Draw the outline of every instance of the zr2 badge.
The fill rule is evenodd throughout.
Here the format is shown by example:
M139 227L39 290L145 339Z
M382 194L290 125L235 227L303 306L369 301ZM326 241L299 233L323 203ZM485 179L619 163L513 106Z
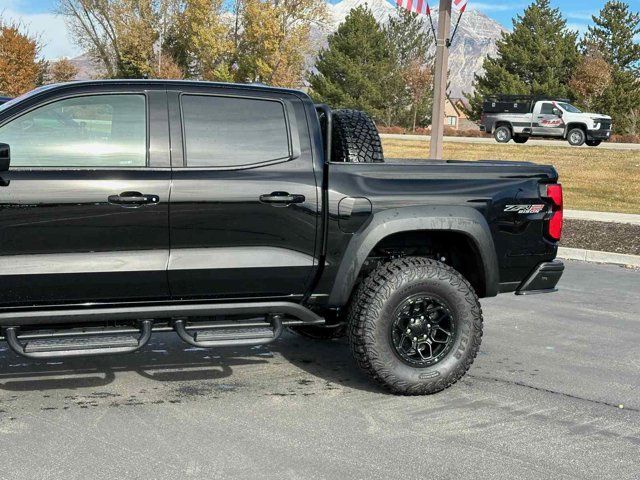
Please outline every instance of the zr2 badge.
M533 205L507 205L504 211L509 212L521 214L535 214L540 213L545 210L545 205L541 204L537 204Z

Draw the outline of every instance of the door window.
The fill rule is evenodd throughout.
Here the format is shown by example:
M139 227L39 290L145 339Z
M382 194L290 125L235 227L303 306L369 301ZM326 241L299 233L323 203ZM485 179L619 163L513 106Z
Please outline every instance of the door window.
M554 115L554 108L553 104L549 103L544 103L542 106L541 110L541 114L546 115Z
M195 95L183 95L182 101L187 167L233 167L263 163L290 157L290 150L286 116L283 104L277 101L247 98Z
M146 104L144 95L118 95L114 94L76 97L57 101L35 109L11 121L0 128L0 142L9 144L11 149L11 167L145 167L147 155Z

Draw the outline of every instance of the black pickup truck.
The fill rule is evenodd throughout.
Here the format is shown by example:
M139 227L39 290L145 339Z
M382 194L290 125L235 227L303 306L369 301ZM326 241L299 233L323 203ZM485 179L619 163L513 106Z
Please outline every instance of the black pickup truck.
M0 324L3 338L16 353L36 359L132 352L144 347L153 333L173 331L191 345L210 348L265 344L277 339L285 327L308 337L329 339L347 335L355 358L364 370L394 393L428 394L447 388L465 374L478 352L482 334L481 298L508 292L521 294L553 292L565 267L555 259L562 226L562 190L554 167L514 162L423 161L403 164L384 162L380 140L371 120L363 113L317 105L303 92L259 86L177 81L117 81L77 82L44 87L0 106Z

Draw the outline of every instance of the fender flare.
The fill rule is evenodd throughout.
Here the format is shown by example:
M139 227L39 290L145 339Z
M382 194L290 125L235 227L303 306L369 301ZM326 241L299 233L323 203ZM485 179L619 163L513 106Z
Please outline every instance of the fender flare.
M418 206L416 207L403 207L375 213L365 228L353 236L348 245L339 267L329 298L329 305L343 306L347 304L362 267L373 248L382 240L390 235L402 232L420 231L450 231L464 234L474 243L481 258L485 288L485 298L498 295L499 275L498 261L493 239L488 223L482 214L472 207L456 206Z

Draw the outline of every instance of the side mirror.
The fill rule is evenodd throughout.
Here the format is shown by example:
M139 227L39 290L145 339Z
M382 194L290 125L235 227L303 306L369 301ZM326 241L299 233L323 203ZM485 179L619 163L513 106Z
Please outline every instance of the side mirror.
M0 172L8 171L10 166L10 146L4 143L0 143Z
M554 107L553 112L556 116L561 117L563 116L563 112L559 109Z

